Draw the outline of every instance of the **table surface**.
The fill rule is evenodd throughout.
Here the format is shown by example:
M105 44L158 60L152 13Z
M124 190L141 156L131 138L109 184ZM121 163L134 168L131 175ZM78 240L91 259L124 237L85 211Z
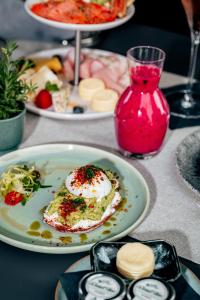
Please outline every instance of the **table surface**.
M176 166L175 153L177 147L183 138L199 127L189 127L191 128L178 129L173 131L169 130L165 143L161 152L154 157L148 160L137 160L125 159L141 172L148 184L151 196L151 205L147 216L143 223L130 235L141 240L152 239L164 239L175 245L179 255L200 263L200 242L199 238L200 222L200 199L184 184L177 171ZM72 263L88 253L68 255L50 255L25 251L0 242L0 273L1 281L0 285L1 293L1 299L30 299L44 300L53 299L54 295L55 286L60 274ZM93 121L67 121L50 119L27 113L26 120L24 138L20 148L41 144L50 143L77 143L94 146L106 150L117 151L117 146L114 133L113 119L109 118ZM162 77L160 86L164 87L186 82L184 78L179 76L164 72ZM23 52L30 52L26 43L21 42L18 54L23 54Z

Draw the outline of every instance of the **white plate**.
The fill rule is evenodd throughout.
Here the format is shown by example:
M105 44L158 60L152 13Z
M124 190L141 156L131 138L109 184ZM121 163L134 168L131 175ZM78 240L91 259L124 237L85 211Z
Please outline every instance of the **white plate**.
M121 18L117 18L117 19L111 22L96 24L71 24L54 21L46 19L42 17L38 16L31 11L31 9L32 5L43 1L39 0L26 0L25 5L25 9L29 15L38 21L47 25L62 29L69 30L91 31L98 31L105 30L120 26L126 22L134 15L135 11L135 7L132 5L127 9L127 13L125 17Z
M52 108L48 109L41 109L35 106L35 105L31 103L27 103L26 106L27 110L42 116L48 117L49 118L65 120L84 120L99 119L113 116L113 112L94 112L88 109L82 114L65 113L61 113L55 112ZM46 50L34 53L28 56L31 58L49 58L53 56L54 55L59 55L63 57L66 56L70 48L57 48L59 49ZM94 49L82 49L81 52L84 53L90 53L90 52L101 56L116 55L120 58L119 59L123 61L126 60L126 57L112 52L102 50ZM128 73L127 71L127 75L128 77ZM77 97L77 95L74 96Z

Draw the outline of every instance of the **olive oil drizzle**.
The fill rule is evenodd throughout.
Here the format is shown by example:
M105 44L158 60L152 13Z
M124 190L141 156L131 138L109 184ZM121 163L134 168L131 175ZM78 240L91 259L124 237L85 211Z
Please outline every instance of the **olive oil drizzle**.
M88 238L87 234L83 233L79 235L81 243L84 243Z
M63 236L59 237L59 240L64 244L68 244L72 243L72 237L68 236L62 237Z
M30 230L38 230L41 226L39 222L37 221L33 221L35 222L32 222L30 226Z
M101 233L105 235L112 233L111 232L110 230L106 230Z

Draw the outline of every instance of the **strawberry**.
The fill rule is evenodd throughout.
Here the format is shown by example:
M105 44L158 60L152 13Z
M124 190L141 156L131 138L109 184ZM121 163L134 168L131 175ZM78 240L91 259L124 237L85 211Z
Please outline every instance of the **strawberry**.
M44 89L40 91L37 95L35 99L35 105L40 108L45 109L46 109L52 105L52 97L49 91Z

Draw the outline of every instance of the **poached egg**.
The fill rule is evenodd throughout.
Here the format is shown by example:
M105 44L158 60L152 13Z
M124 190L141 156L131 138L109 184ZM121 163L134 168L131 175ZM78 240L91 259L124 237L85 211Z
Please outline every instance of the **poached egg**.
M100 170L93 170L93 177L91 178L87 178L87 170L91 167L89 166L87 167L88 166L77 169L76 169L69 175L68 176L65 182L66 187L69 191L72 194L79 197L88 198L96 198L98 203L102 198L106 196L111 192L112 186L112 185L105 173L104 173Z

